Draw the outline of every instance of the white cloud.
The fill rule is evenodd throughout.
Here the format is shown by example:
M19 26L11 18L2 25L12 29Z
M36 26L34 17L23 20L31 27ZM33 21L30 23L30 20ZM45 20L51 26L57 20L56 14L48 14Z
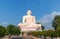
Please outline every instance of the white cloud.
M50 14L44 16L39 20L42 25L44 25L45 29L53 29L52 26L52 24L51 24L53 20L56 15L60 15L60 12L54 12Z
M7 26L9 24L7 22L3 22L2 24L3 26Z
M3 24L7 24L7 22L3 22Z

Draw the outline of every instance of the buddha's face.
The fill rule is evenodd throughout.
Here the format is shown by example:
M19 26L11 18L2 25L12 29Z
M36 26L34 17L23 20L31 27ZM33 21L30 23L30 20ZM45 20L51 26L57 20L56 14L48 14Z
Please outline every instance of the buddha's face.
M27 13L27 15L31 15L32 14L31 10L28 10Z

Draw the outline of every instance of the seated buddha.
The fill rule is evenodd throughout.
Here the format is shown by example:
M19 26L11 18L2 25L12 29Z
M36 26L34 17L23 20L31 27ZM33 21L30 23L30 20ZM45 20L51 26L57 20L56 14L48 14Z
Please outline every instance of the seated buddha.
M35 16L30 15L32 14L31 10L28 10L27 13L27 15L23 16L23 22L18 24L18 26L20 26L21 31L23 28L27 30L29 30L29 27L31 31L32 30L34 29L35 31L37 28L37 27L41 27L41 24L36 24ZM33 29L32 29L32 28L33 28Z

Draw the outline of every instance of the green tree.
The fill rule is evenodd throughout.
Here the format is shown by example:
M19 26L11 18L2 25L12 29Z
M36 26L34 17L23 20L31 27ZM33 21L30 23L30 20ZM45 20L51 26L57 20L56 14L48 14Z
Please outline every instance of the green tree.
M0 37L4 37L6 34L5 35L6 30L5 27L4 27L0 25Z
M14 25L8 25L7 27L7 31L9 35L19 35L21 33L19 27L18 27Z
M55 30L59 28L60 28L60 15L56 15L58 16L55 16L53 21L52 24L52 28L53 26Z
M41 36L41 32L39 31L32 31L34 32L30 31L32 32L28 32L28 35L32 35L37 37Z
M58 35L60 38L60 29L56 29L55 32L57 37Z
M46 30L47 34L46 32L47 36L51 36L52 37L54 33L54 31L52 30L48 30L47 32Z

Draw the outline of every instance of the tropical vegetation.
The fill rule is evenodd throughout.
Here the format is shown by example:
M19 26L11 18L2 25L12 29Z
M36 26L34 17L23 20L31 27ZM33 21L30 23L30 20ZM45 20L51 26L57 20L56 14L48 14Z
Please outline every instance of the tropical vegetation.
M21 31L20 31L19 27L18 27L14 25L9 24L11 25L9 25L6 27L4 27L0 25L0 38L3 37L7 35L11 36L12 35L20 35Z

